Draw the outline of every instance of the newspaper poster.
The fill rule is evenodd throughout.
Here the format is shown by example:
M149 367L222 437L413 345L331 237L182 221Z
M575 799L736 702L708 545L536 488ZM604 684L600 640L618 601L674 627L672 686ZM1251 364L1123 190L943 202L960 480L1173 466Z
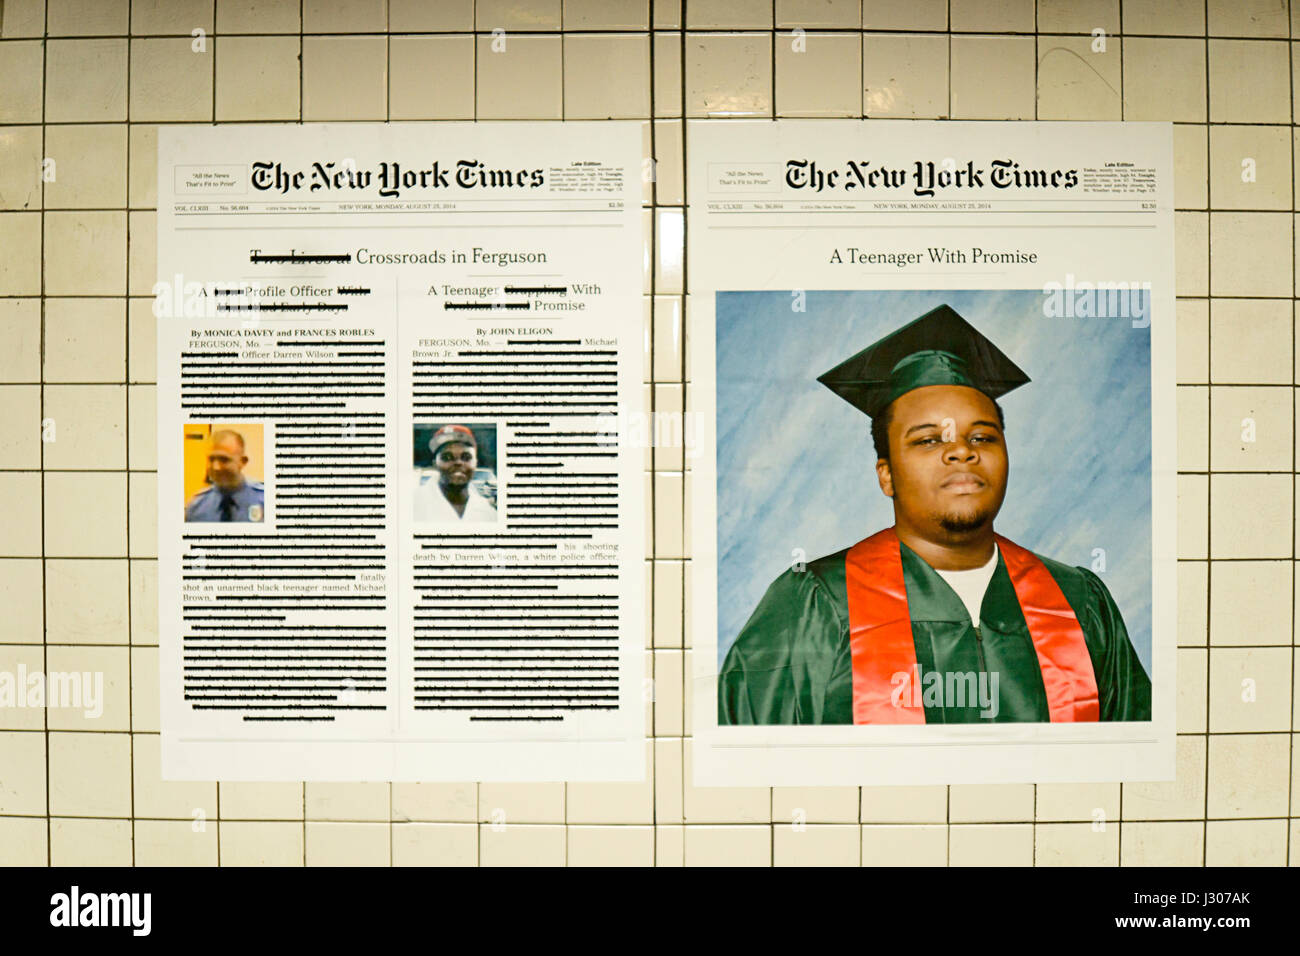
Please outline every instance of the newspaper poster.
M642 450L622 445L608 423L637 414L642 403L642 132L635 122L164 127L159 138L158 285L159 600L163 770L168 779L313 780L635 780L644 777L644 491Z
M1173 779L1176 628L1174 310L1172 134L1169 124L798 121L688 122L688 317L693 414L703 453L693 459L694 781L700 785L871 785L982 782L1072 782Z

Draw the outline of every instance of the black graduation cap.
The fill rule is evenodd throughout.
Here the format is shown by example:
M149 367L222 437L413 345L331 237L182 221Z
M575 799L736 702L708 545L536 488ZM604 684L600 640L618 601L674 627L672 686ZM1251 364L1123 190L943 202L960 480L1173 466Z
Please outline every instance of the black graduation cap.
M818 380L852 405L873 418L899 396L912 389L933 385L961 385L975 388L994 399L1030 381L1029 377L990 341L949 306L941 305L874 343L820 376Z

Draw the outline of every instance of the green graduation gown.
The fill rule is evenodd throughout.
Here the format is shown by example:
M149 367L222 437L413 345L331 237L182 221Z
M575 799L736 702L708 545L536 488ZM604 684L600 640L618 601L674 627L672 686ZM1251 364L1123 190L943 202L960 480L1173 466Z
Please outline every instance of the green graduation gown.
M810 562L804 571L787 570L773 582L726 655L718 680L718 724L853 724L853 675L845 565L848 549ZM899 544L917 662L922 672L997 673L997 709L991 717L976 698L958 707L952 700L925 700L925 723L1008 722L1048 722L1049 714L1047 695L1031 636L1001 553L981 606L978 634L963 603L949 585L915 552ZM1146 721L1151 717L1151 684L1131 643L1114 599L1094 572L1039 557L1073 609L1082 630L1095 675L1102 721Z

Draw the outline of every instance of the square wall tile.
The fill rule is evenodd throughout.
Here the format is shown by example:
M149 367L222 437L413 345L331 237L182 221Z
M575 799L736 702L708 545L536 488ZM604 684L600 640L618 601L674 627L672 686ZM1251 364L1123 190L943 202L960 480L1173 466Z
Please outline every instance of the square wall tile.
M217 783L209 781L163 781L160 762L161 738L156 734L135 734L133 745L133 773L134 815L138 818L149 818L183 820L190 824L215 827L217 815Z
M1206 811L1210 818L1286 816L1288 807L1290 740L1288 734L1253 734L1211 734L1209 738L1209 787Z
M1211 497L1210 501L1212 558L1288 558L1292 556L1293 548L1291 527L1292 519L1293 480L1291 475L1240 475L1221 474L1211 476ZM1244 502L1250 502L1250 507L1243 507Z
M215 109L217 122L243 122L257 120L296 120L300 112L299 58L301 45L298 36L267 36L263 37L221 37L217 42Z
M124 385L46 385L45 390L44 417L53 424L55 440L45 442L45 467L49 469L92 470L119 470L125 468L125 406L126 390Z
M955 37L951 38L952 115L954 119L1035 119L1035 43L1032 38L1008 37Z
M128 49L126 39L88 39L84 40L51 40L48 44L45 67L45 118L47 122L121 122L127 119L127 73Z
M436 119L472 119L474 115L475 75L475 39L471 36L392 36L389 49L389 99L390 115L393 120Z
M1234 733L1290 730L1292 696L1291 647L1272 648L1210 648L1210 732L1215 733ZM1214 746L1211 742L1212 777Z
M131 729L129 649L125 647L79 646L49 646L46 651L47 682L46 695L47 722L50 730L91 731L127 731Z
M128 568L126 559L83 559L73 560L52 559L45 561L45 579L47 642L51 644L128 644Z
M1217 296L1260 296L1291 297L1296 262L1292 249L1292 215L1284 213L1252 212L1223 212L1210 214L1210 241L1214 257L1211 294Z
M53 473L44 475L45 529L45 554L51 557L124 557L126 552L126 475L121 473Z
M863 108L859 87L862 73L862 44L857 34L802 33L793 37L779 35L775 39L776 112L780 117L859 117Z
M91 3L84 0L46 0L46 13L49 36L112 35L124 35L128 32L130 0L97 0Z
M213 66L211 46L205 44L202 49L196 50L189 37L174 39L135 39L131 41L131 63L130 114L132 120L151 122L174 122L212 120L213 107Z
M650 117L650 62L649 37L645 34L564 34L563 43L564 115L566 119L637 119Z
M1212 411L1210 453L1211 468L1220 471L1290 471L1295 450L1293 439L1296 396L1292 388L1283 386L1215 386L1210 389Z
M1216 647L1239 645L1288 645L1292 644L1293 584L1293 569L1291 561L1214 561L1210 582L1209 621L1209 642Z
M1277 126L1212 126L1209 131L1211 206L1217 209L1286 210L1291 208L1293 171L1291 131Z
M120 124L105 125L55 125L46 128L45 155L54 162L53 179L45 183L45 208L121 208L126 204L127 126Z
M131 789L131 735L127 733L92 733L50 732L49 737L49 805L51 815L114 817L130 817L132 804Z
M1292 377L1292 342L1294 335L1293 304L1284 300L1222 298L1213 300L1209 310L1209 359L1208 378L1211 382L1230 384L1290 384ZM1180 349L1183 343L1183 331L1180 327Z
M1204 40L1125 36L1123 44L1125 120L1140 121L1206 122L1206 54ZM1133 27L1126 22L1125 28L1132 33Z
M127 240L125 213L118 211L52 212L45 214L45 289L48 296L73 295L79 296L122 295L126 290Z
M387 39L383 37L350 36L346 37L305 37L302 42L302 113L304 121L351 120L383 120L387 118Z
M1288 43L1280 41L1210 39L1208 43L1209 79L1209 118L1211 122L1246 123L1288 123L1292 120L1288 106L1291 80Z
M476 86L477 119L560 119L563 115L563 39L558 37L480 35L477 39L476 56Z
M772 38L770 34L738 33L734 34L691 34L686 37L685 78L686 115L692 117L772 116Z
M1038 40L1037 101L1037 118L1041 120L1118 120L1122 119L1121 80L1121 42L1118 38L1108 39L1102 47L1096 37L1040 36Z

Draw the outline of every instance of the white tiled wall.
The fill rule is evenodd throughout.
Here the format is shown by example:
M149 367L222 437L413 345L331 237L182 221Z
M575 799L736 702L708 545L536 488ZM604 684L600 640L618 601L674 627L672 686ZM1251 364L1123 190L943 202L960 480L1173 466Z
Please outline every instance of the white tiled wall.
M102 670L106 712L94 722L31 709L0 708L0 863L65 864L915 864L1277 864L1300 861L1300 764L1296 764L1296 520L1295 150L1300 12L1280 0L507 0L2 0L0 43L0 668ZM690 401L684 383L683 116L1121 120L1170 120L1177 123L1180 639L1178 780L1166 784L736 790L692 787L682 677L690 670L689 531L680 452L659 449L646 463L654 510L646 573L654 585L645 642L657 684L643 785L163 783L159 778L154 480L154 323L148 296L154 278L155 126L172 122L643 118L658 177L646 198L646 383L660 409ZM40 441L40 420L55 419L57 442ZM1256 442L1242 442L1242 419L1255 419ZM1242 181L1244 159L1255 160L1255 182Z

